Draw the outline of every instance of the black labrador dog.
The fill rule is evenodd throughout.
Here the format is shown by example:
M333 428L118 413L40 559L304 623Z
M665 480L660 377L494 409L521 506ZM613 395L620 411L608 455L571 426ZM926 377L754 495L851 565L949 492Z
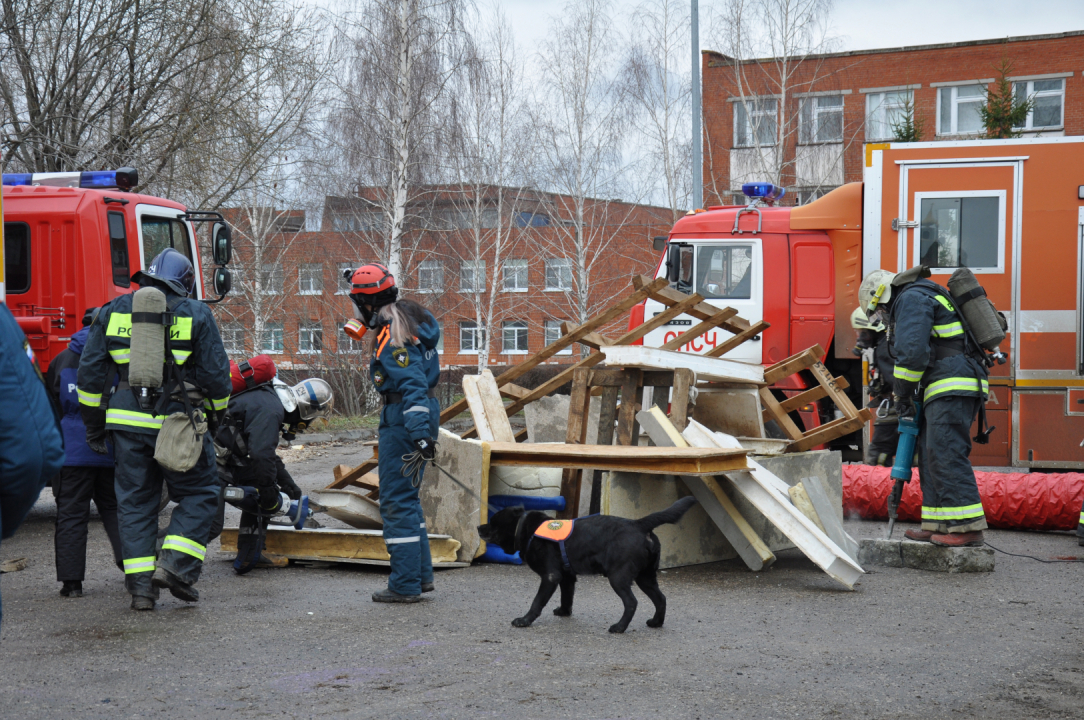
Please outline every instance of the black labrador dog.
M611 586L623 602L624 611L620 620L609 628L609 632L620 633L625 631L638 605L630 586L634 581L655 605L655 615L645 623L652 628L662 627L665 617L666 599L659 589L656 576L660 557L660 541L652 531L660 525L677 522L697 500L687 495L667 509L636 520L610 516L591 516L576 520L573 530L564 542L564 558L558 542L532 536L540 526L551 519L543 513L516 507L505 508L492 516L489 523L478 528L480 537L487 542L496 544L509 555L519 550L522 559L541 577L541 585L527 614L512 621L514 627L527 627L534 622L560 585L562 601L553 614L563 617L571 615L577 574L601 574L609 579Z

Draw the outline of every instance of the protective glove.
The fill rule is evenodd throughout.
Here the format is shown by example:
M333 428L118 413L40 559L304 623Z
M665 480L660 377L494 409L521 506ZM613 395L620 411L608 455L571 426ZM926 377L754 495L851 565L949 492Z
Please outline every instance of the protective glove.
M421 438L414 441L414 444L424 460L431 460L434 458L435 454L436 443L430 438Z
M904 396L894 395L894 409L897 415L901 419L913 419L916 413L911 396Z
M110 453L107 445L108 435L105 427L106 423L106 411L102 408L95 408L80 404L81 417L86 428L87 444L93 452L105 455Z
M287 473L280 472L277 480L278 486L282 492L286 493L289 498L294 501L300 500L303 494L301 490Z
M281 496L277 486L271 485L263 486L257 488L259 495L259 505L261 509L266 512L272 511L278 509L281 500Z

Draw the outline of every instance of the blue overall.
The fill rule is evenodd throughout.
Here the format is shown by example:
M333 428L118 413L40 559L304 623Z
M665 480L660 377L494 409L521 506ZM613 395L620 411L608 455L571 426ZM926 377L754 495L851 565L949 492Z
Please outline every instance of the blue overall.
M380 510L383 523L383 533L391 561L389 588L400 595L420 595L422 583L433 582L431 555L418 489L412 485L412 478L403 474L403 457L415 451L414 440L425 438L435 441L438 435L440 409L438 401L430 396L439 379L439 357L436 349L440 336L439 325L430 314L428 321L419 327L417 343L401 347L391 345L387 326L380 329L370 367L370 379L385 399L379 426L378 470L380 487Z

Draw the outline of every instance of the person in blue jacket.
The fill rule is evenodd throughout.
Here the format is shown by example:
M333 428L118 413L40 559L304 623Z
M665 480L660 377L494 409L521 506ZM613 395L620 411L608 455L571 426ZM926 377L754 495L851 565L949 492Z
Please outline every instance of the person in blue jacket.
M426 461L433 459L439 427L440 407L434 392L440 372L437 348L440 337L439 325L433 315L421 305L409 300L399 300L394 278L382 264L368 264L350 273L351 298L356 307L355 317L374 333L369 376L384 402L379 425L378 468L383 533L391 561L391 572L387 588L375 592L371 598L376 602L410 603L419 601L422 593L434 590L431 554L418 489Z
M0 418L0 540L12 537L36 501L42 488L60 469L64 463L65 453L57 415L50 401L40 372L25 336L5 304L0 303L0 396L5 399Z
M97 308L89 308L83 317L83 328L72 336L67 349L58 354L50 364L46 376L46 386L60 406L62 428L66 450L65 465L51 483L57 506L57 516L54 542L57 580L63 584L59 594L66 597L81 597L85 572L90 503L93 499L110 542L116 564L121 567L123 558L117 518L117 502L114 484L114 461L111 443L107 443L107 454L99 454L89 448L76 391L78 366Z

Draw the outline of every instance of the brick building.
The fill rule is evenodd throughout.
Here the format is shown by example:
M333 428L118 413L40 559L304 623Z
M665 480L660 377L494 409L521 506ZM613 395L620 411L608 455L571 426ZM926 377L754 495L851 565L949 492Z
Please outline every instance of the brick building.
M773 58L739 61L709 50L702 53L704 140L705 203L741 202L741 183L755 181L776 181L788 188L789 202L805 203L843 183L862 180L863 144L894 140L898 126L909 113L923 126L922 141L976 138L983 130L978 112L1003 60L1011 64L1010 79L1017 97L1033 98L1035 105L1021 129L1025 136L1084 135L1084 30L1057 34L815 55L796 61Z
M658 255L652 248L652 237L667 234L674 220L669 209L593 199L584 204L587 281L584 288L585 304L578 302L580 286L570 197L506 188L501 213L497 209L495 188L485 188L471 212L455 189L435 188L410 208L403 271L397 279L402 296L413 298L431 309L441 323L443 339L441 366L477 366L486 334L491 338L487 365L511 365L559 337L561 321L577 321L579 307L585 305L589 315L628 291L633 273L654 273ZM217 311L223 337L232 358L267 352L284 368L328 371L341 364L344 370L367 364L366 349L345 337L340 327L352 314L342 269L378 260L384 233L382 215L363 199L328 197L319 232L301 232L297 211L264 216L264 232L254 232L248 212L235 210L235 288ZM501 259L494 273L496 233L504 233ZM554 363L574 362L571 351L555 357ZM625 328L628 319L620 318L609 331Z

